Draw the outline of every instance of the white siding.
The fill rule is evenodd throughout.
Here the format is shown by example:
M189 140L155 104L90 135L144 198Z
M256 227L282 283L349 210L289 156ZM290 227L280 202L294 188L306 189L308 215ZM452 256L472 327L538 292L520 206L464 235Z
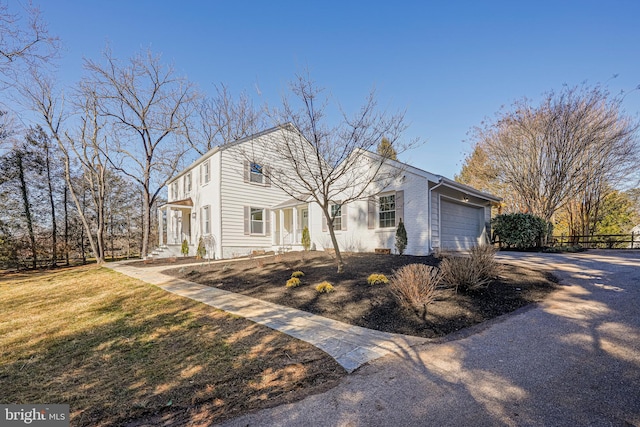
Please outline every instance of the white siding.
M277 143L281 137L280 131L274 131L221 151L221 231L222 254L224 258L248 254L253 250L259 249L270 250L272 247L274 224L271 224L271 232L262 235L246 234L244 226L245 207L250 207L268 209L291 198L286 193L274 186L261 183L245 182L245 161L247 156L251 155L255 162L264 166L272 167L279 160L268 148L270 144Z
M431 232L432 248L436 249L440 248L440 208L440 198L438 193L432 190L431 195Z
M415 255L426 255L430 253L428 214L427 178L410 172L406 171L401 176L386 188L379 192L372 189L376 194L375 225L373 229L368 228L368 198L352 202L347 205L346 213L347 229L334 232L342 251L366 251L371 252L378 248L387 248L395 252L395 239L396 227L380 228L378 216L378 195L395 194L396 191L404 191L403 215L402 219L408 234L408 243L405 253ZM322 224L319 220L322 216L321 210L316 204L313 208L313 218L318 218L317 222L313 222L313 236L319 248L332 248L329 231L322 232ZM396 213L400 212L396 207Z

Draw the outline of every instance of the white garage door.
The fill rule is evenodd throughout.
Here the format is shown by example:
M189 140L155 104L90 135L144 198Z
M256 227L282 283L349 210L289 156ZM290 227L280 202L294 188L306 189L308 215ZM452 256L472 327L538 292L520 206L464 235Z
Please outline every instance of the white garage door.
M451 250L465 250L470 248L479 244L484 225L484 208L480 208L441 200L441 248Z

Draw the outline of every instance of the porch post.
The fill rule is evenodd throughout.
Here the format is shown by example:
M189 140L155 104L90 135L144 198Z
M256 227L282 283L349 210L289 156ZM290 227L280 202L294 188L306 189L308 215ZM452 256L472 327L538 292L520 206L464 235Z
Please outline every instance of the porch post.
M167 210L167 242L165 243L169 244L172 240L173 238L174 218L173 211L172 209L168 207Z
M158 209L158 222L159 234L158 232L159 238L159 246L163 246L164 242L164 237L163 216L163 208L159 208L161 209Z
M280 246L284 246L284 233L285 229L284 228L284 209L280 209L279 212L279 216L280 236L280 240L279 244Z
M298 208L293 206L292 211L293 212L292 219L293 224L292 228L293 233L292 244L299 243L298 236L297 238L298 224Z
M278 211L274 209L275 210L271 210L270 216L271 214L270 222L272 225L271 235L272 239L272 246L276 246L277 244L277 234L276 219L278 214L277 213Z

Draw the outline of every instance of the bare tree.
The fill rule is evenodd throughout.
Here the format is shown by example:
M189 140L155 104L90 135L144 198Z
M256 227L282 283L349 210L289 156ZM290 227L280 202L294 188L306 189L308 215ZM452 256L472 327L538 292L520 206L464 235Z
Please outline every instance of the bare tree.
M202 155L213 148L245 137L255 133L263 128L264 120L262 111L255 108L251 100L246 93L242 93L235 100L226 85L215 86L216 94L211 98L202 98L196 103L195 114L186 118L189 122L184 125L186 138L191 146L198 154Z
M149 242L152 206L167 182L181 165L181 160L187 149L184 125L195 106L197 95L191 84L184 78L176 77L173 68L162 64L159 57L148 51L137 55L123 63L114 58L110 50L105 50L104 63L87 60L85 65L90 74L89 84L96 90L100 114L113 125L115 140L108 160L114 167L139 184L143 190L143 221L142 256L146 256L149 251Z
M637 135L638 123L623 114L619 98L611 98L603 88L574 87L547 94L539 106L532 106L527 99L516 102L511 111L501 112L495 121L475 130L474 137L478 148L485 152L493 171L497 172L496 180L505 186L523 209L548 220L560 209L576 196L597 204L606 185L614 185L638 167Z
M300 132L283 132L283 142L270 147L281 162L282 167L270 170L268 174L271 182L293 198L302 202L313 201L319 206L324 214L336 257L338 272L343 272L344 264L334 230L334 221L342 206L357 200L364 200L384 190L390 182L402 172L400 168L383 167L391 161L383 155L375 154L376 147L384 137L389 141L389 149L385 153L400 153L409 146L400 144L399 139L406 126L403 112L391 114L379 110L375 94L371 92L358 112L351 116L341 111L341 120L334 126L327 124L327 109L329 101L322 89L317 87L308 75L300 75L291 85L293 99L284 98L282 109L269 113L280 123L290 123Z
M30 2L19 12L11 11L7 3L1 1L0 6L0 72L5 78L4 84L9 84L6 79L12 81L29 68L47 63L57 55L59 47L59 42L58 38L50 35L46 25L41 17L39 9Z
M105 178L107 163L105 152L106 148L104 132L104 124L98 113L97 97L92 87L82 83L76 95L75 105L79 112L79 124L73 129L65 127L70 120L64 109L64 98L54 94L53 84L51 80L34 70L30 84L21 87L22 92L46 125L56 143L63 161L65 178L69 192L76 207L94 256L99 264L104 262L104 198L106 182ZM85 186L91 193L97 222L94 227L86 211L84 202ZM73 174L74 162L78 162L82 168L83 188L79 188Z

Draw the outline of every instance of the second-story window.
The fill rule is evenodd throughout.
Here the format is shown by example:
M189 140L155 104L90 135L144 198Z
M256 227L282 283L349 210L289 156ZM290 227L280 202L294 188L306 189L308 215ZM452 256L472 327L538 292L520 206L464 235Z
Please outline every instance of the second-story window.
M207 161L203 162L201 166L201 168L202 184L208 183L210 180L210 162L208 159Z
M178 193L178 183L177 181L171 184L171 196L172 200L176 200L179 198Z
M250 182L257 183L263 183L264 181L264 173L263 166L259 164L255 163L250 163Z
M186 196L190 195L192 187L192 177L191 173L188 173L184 178L184 182L185 196Z

